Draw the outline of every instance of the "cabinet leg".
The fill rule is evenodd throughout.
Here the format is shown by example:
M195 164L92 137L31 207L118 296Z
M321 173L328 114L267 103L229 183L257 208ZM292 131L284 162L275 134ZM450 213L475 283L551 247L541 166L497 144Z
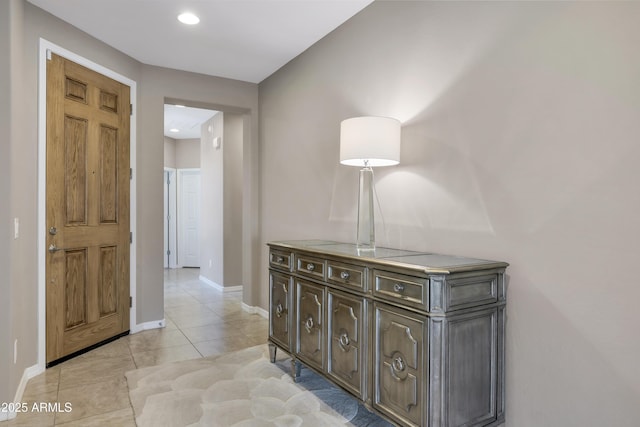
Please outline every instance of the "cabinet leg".
M271 363L275 363L276 360L277 346L271 343L268 344L269 348L269 351Z
M297 382L300 376L301 370L301 363L295 360L296 359L291 359L291 375L295 383L296 382Z

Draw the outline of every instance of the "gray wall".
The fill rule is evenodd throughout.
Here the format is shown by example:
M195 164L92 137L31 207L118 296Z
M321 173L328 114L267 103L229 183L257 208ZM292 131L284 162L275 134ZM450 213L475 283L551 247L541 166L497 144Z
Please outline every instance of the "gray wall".
M164 166L168 168L176 168L176 140L165 136L164 139Z
M10 60L0 65L1 87L8 89L0 101L1 122L11 126L1 127L0 166L4 166L8 176L0 185L0 198L6 202L0 214L0 243L0 267L3 271L0 283L0 374L0 401L12 401L25 368L37 364L38 327L37 274L36 264L37 250L37 107L39 37L45 39L129 78L138 83L137 115L137 164L133 165L137 180L137 222L136 239L137 323L144 323L164 318L163 303L162 213L163 193L162 180L164 151L159 141L163 141L163 107L166 99L190 101L189 105L244 113L247 118L246 125L251 132L244 142L244 149L251 153L257 150L257 121L258 87L254 84L143 65L23 0L0 1L0 48ZM245 283L256 283L257 267L253 270L255 252L245 246L246 275L243 279ZM244 169L249 175L244 190L253 204L257 201L256 171ZM20 217L20 239L13 240L13 217ZM14 339L18 339L18 364L12 364ZM257 230L253 229L252 239L258 239Z
M244 115L232 113L218 113L202 125L201 162L201 222L200 275L223 287L243 285L242 211L243 183L243 139ZM221 146L217 149L212 146L214 137L221 137Z
M640 299L637 275L631 268L640 258L639 136L640 132L640 4L633 2L376 2L260 84L261 200L262 243L275 239L315 238L354 241L358 169L339 165L339 124L345 118L363 115L384 115L399 118L403 123L401 165L376 169L377 191L386 225L376 218L379 245L508 261L507 364L507 426L636 426L640 417L640 381L637 303ZM262 244L260 302L267 307L267 250Z
M222 149L215 149L210 142L216 137L223 138L225 113L218 113L201 125L201 185L200 242L200 275L221 286L224 286L224 248L223 197L223 182L224 178L223 155Z
M11 128L13 108L12 101L12 82L14 62L19 62L15 53L15 36L18 32L12 23L12 18L21 4L14 1L0 2L0 52L10 60L0 61L0 93L5 94L0 100L0 169L9 172L4 174L6 179L0 180L0 193L5 200L11 199L11 154L13 143ZM0 353L0 402L12 402L15 383L10 376L13 368L12 313L12 301L13 289L11 277L11 262L9 250L4 250L0 259L0 292L2 296L0 300L0 345L2 349ZM11 226L12 214L11 210L4 206L0 211L0 238L0 247L8 249L12 244Z
M149 201L138 205L138 235L146 238L138 247L138 265L142 267L138 269L138 281L143 284L139 296L139 308L149 320L163 318L162 233L156 232L162 228L162 203L163 199L162 186L156 183L162 182L163 158L163 150L158 149L156 141L161 141L163 137L164 103L178 103L192 107L203 108L234 113L239 112L246 113L248 126L256 130L243 141L243 146L251 152L257 151L258 88L255 84L143 65L141 78L143 87L141 92L138 125L143 130L140 140L143 148L138 150L138 169L145 172L145 176L138 175L138 188L142 189ZM244 191L256 198L257 187L249 180L245 180ZM246 253L242 261L252 266L255 262L249 246L242 248ZM258 279L249 275L243 277L244 283L255 283ZM243 209L252 209L251 205L243 205ZM253 305L246 297L242 296L248 304ZM248 171L253 175L258 171Z
M242 267L242 203L243 187L242 158L243 124L243 115L228 113L224 115L224 136L222 142L222 148L224 155L224 180L223 184L224 190L223 200L224 214L224 286L238 286L243 284Z
M176 168L182 169L189 168L200 168L200 161L201 139L180 139L176 141L176 149L175 154L176 164Z

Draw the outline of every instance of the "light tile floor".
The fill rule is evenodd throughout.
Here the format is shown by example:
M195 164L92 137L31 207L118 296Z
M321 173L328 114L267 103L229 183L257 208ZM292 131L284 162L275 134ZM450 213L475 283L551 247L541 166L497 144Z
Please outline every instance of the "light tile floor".
M27 426L39 427L60 426L72 427L111 426L135 426L134 415L129 399L127 383L124 374L133 369L175 361L204 357L266 343L268 331L268 320L256 314L249 314L241 308L241 292L222 293L198 280L199 269L165 270L164 280L166 328L150 330L127 336L51 368L28 382L22 401L27 404L28 412L20 414L12 420L0 422L0 427ZM60 410L33 411L33 404L59 404ZM71 406L71 411L64 412L67 401Z

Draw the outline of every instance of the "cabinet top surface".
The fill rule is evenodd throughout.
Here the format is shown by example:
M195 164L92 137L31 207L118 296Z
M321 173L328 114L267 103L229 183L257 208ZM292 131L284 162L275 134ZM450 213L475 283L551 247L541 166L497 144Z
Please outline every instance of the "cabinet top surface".
M509 263L503 262L486 260L447 255L379 247L374 250L359 250L355 244L343 243L333 241L317 240L298 240L294 241L280 241L268 243L269 247L293 250L299 250L324 255L334 255L364 262L371 262L378 264L408 268L428 273L448 274L458 272L499 268L506 268Z

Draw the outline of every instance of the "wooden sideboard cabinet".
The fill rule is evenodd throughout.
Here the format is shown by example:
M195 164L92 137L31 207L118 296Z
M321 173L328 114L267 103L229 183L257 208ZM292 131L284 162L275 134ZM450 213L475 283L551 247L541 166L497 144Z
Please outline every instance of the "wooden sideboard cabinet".
M506 296L504 274L508 263L378 247L375 251L359 252L355 245L330 241L314 240L310 241L286 241L269 243L269 345L273 362L278 348L290 355L292 377L299 377L301 363L329 379L364 402L367 406L398 425L422 427L496 426L504 422L504 347Z

